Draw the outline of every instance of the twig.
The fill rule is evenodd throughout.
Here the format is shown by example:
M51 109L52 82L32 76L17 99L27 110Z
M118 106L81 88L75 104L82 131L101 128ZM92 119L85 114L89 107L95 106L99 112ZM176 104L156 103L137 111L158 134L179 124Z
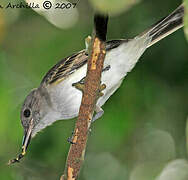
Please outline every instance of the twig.
M107 31L107 27L108 17L96 14L94 18L94 22L95 28L92 39L92 47L89 54L87 73L85 81L85 85L81 104L78 119L77 119L74 132L73 143L70 147L67 159L65 168L64 173L59 180L74 180L78 179L79 174L82 163L84 159L89 128L90 128L91 122L99 91L100 84L101 74L103 68L103 64L106 53L105 48L106 35Z

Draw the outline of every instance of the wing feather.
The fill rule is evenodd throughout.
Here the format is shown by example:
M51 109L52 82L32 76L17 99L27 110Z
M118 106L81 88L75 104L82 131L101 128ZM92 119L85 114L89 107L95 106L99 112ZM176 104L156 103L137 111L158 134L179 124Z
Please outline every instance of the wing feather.
M58 82L64 80L67 76L71 74L77 69L82 66L87 62L88 56L84 49L83 50L79 52L74 54L71 56L67 57L59 62L54 66L50 69L44 77L41 83L42 84L44 84L45 82L46 85L55 83L57 80Z
M66 78L71 74L81 67L86 64L88 59L88 55L86 51L84 50L83 50L65 58L60 61L50 69L44 77L41 82L41 85L46 84L44 85L49 85L51 84L60 82ZM108 41L106 45L106 50L108 51L117 47L123 42L127 42L129 40L110 40L112 41Z

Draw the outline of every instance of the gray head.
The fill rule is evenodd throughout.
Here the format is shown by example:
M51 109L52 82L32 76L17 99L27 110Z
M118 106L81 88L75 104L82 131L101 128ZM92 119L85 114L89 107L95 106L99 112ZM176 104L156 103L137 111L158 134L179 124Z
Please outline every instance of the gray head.
M26 151L27 148L32 137L34 137L36 134L38 132L46 126L41 126L42 121L47 114L48 114L49 104L48 105L46 98L46 94L39 88L37 89L33 89L30 93L26 98L24 102L22 107L20 116L21 118L21 122L24 129L24 135L22 145L22 153L15 159L10 161L10 164L15 162L19 162L20 159L25 155Z
M26 140L31 138L35 136L37 132L44 128L44 126L42 129L41 125L42 121L49 111L49 103L47 103L47 96L46 91L44 94L44 89L40 88L36 88L38 89L33 89L30 93L26 98L24 102L22 107L20 116L22 125L24 129L24 140L26 144L27 144Z

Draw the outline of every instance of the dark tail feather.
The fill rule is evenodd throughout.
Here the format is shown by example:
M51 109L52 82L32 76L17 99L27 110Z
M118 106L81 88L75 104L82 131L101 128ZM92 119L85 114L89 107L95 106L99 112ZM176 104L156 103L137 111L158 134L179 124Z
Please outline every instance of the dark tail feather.
M169 15L166 17L162 19L152 26L147 32L152 39L148 47L152 46L154 44L165 37L177 30L183 26L184 9L184 5L183 4L181 5Z

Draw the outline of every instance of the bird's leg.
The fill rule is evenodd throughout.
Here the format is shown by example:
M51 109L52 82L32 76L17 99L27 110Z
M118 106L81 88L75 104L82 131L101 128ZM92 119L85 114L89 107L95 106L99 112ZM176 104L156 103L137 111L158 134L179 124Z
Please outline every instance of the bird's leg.
M72 133L70 137L68 137L67 141L71 144L76 144L73 142L74 132L73 130Z
M94 112L95 110L95 114L92 119L91 122L92 124L94 122L101 117L102 117L102 116L104 113L104 111L100 106L96 105L95 108ZM91 129L90 127L88 132L91 133Z
M79 90L83 92L85 87L84 83L85 79L85 77L83 78L79 81L75 83L72 84L72 86ZM97 95L97 99L104 95L102 92L106 87L106 85L105 84L101 84L98 90Z
M96 113L92 119L91 122L93 122L102 116L104 113L103 109L97 105L96 105L95 109L95 113ZM73 86L77 89L83 92L84 90L84 84L85 78L82 78L79 82L71 84L73 85L71 86ZM102 91L106 88L106 85L105 84L101 84L98 90L97 95L97 100L104 95ZM70 138L69 139L70 141Z
M96 120L100 118L104 113L104 111L100 106L96 105L95 106L95 114L92 119L91 121L92 123ZM106 88L106 85L105 84L101 84L98 91L97 96L97 100L104 95L102 91Z
M97 100L104 95L102 91L106 88L106 85L105 84L101 84L98 90L97 95Z
M83 92L84 88L85 78L84 76L80 81L77 82L72 84L72 86L79 90ZM107 71L111 68L110 65L106 66L102 71L103 72ZM105 84L102 84L99 89L102 91L103 90L106 88Z
M72 84L72 86L79 90L83 92L84 91L84 87L85 77L83 78L79 81L75 83Z
M110 65L106 66L102 71L103 72L107 71L111 68Z
M104 113L104 111L100 106L96 105L95 109L95 113L96 113L93 117L91 121L92 123L101 117L102 117L102 116Z

